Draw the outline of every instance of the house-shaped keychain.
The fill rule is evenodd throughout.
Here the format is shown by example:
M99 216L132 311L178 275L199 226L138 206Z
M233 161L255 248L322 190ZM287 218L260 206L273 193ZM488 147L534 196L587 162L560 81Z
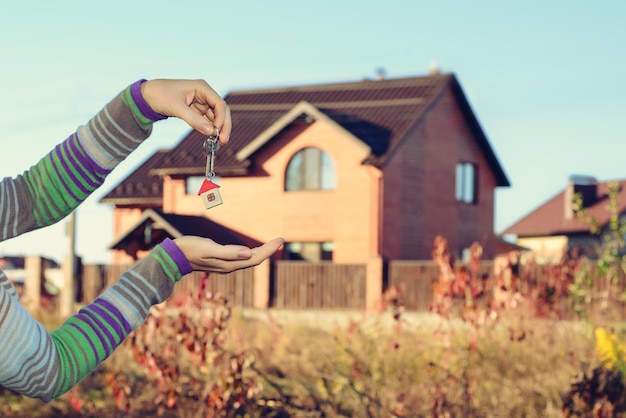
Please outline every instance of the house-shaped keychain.
M223 203L219 190L219 186L208 179L205 178L198 193L201 197L205 205L206 209L210 209Z

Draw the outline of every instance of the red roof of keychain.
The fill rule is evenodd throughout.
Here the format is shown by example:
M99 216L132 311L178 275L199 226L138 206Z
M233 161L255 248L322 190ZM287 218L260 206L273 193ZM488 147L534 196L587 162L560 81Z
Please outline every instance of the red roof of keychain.
M200 195L215 188L219 188L220 186L216 184L205 178L198 193L198 195Z

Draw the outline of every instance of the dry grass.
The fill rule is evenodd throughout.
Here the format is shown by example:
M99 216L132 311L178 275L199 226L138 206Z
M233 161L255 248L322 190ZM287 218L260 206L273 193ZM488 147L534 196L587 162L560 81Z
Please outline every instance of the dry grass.
M321 409L329 416L435 416L433 410L448 410L455 416L488 417L561 417L561 394L567 391L573 378L594 361L591 329L583 323L545 320L520 320L513 317L498 324L476 330L461 322L444 321L422 314L423 321L412 317L400 329L381 316L379 321L359 321L330 330L326 327L301 326L291 322L235 321L232 326L233 340L240 349L254 350L258 357L256 365L275 387L266 384L268 397L298 399L301 405Z
M264 390L257 401L275 412L272 416L317 417L528 417L561 417L561 395L568 390L574 376L595 362L591 329L586 323L531 319L508 318L496 325L475 329L461 322L447 321L428 315L406 315L406 321L401 327L386 314L376 317L355 317L334 323L302 324L297 320L277 320L240 314L231 318L225 348L233 352L252 351L256 359L253 368L245 371L263 383ZM67 395L47 405L17 396L0 397L0 408L14 412L13 416L43 417L48 416L112 416L113 396L103 379L108 370L124 368L127 372L135 403L130 412L118 416L153 416L157 411L152 403L157 391L143 379L139 368L132 367L128 351L123 347L78 387L82 396L91 402L92 414L72 414ZM190 398L178 411L162 411L164 416L198 416ZM183 371L192 365L178 364Z

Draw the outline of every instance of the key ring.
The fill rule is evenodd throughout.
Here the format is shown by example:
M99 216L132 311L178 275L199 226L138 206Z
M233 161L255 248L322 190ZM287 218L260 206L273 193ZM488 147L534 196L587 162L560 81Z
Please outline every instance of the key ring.
M203 144L203 149L207 157L205 173L206 177L201 186L198 195L201 195L206 208L208 209L223 203L219 190L219 186L211 181L215 175L214 166L215 155L220 146L219 139L219 128L214 126L214 134L207 137Z
M206 154L209 155L213 152L215 152L216 144L216 139L211 139L214 137L210 137L205 140L205 141L203 145L203 149Z
M219 128L215 127L216 135L212 135L208 137L205 141L203 145L203 149L207 156L206 174L205 174L208 179L214 178L215 173L213 169L215 154L218 150L220 145L219 142Z
M204 150L207 155L211 153L212 152L216 152L218 151L220 146L219 141L219 128L215 127L216 134L214 135L210 135L205 141L203 145Z

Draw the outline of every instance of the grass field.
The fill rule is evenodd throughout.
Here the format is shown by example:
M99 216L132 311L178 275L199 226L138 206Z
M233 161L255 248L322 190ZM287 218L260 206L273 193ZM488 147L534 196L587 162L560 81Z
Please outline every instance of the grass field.
M166 366L175 366L177 373L173 375L159 365L162 380L151 378L137 359L138 338L122 347L73 391L48 404L6 393L0 400L2 416L27 417L142 417L146 416L185 417L225 416L316 417L563 417L562 398L580 374L598 364L594 352L593 328L585 322L575 322L522 318L513 311L496 323L475 327L462 321L446 320L431 314L405 314L395 321L389 312L366 316L356 312L310 312L299 314L291 312L249 313L233 311L220 329L199 326L198 329L213 330L215 336L193 334L194 341L213 341L204 347L211 352L200 364L189 349L173 352L168 361L166 353L186 343L183 331L161 320L151 334L147 334L148 324L141 329L143 337L150 336L150 352ZM186 320L206 324L207 318L195 312L183 315ZM160 312L178 322L182 312L178 308L171 312ZM165 380L172 391L160 386Z

